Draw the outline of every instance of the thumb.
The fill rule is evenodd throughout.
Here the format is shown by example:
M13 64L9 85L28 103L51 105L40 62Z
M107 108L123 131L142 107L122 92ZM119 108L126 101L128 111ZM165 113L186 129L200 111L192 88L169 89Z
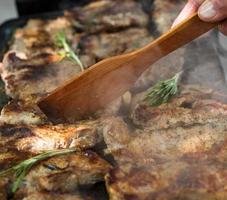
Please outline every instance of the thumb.
M188 0L188 2L178 16L175 20L172 26L173 27L189 17L193 14L197 12L200 6L204 1L205 0Z
M227 16L227 0L206 0L200 7L198 11L198 13L201 19L205 21L220 21L226 18Z

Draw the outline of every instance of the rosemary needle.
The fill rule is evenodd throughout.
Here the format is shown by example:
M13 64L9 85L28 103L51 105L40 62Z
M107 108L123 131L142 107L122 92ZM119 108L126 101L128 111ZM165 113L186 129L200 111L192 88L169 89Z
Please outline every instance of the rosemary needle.
M181 72L180 72L170 79L163 81L161 81L154 85L148 92L145 98L145 102L146 100L150 106L157 106L168 102L173 96L177 94L178 90L178 83L180 76L183 73Z
M45 152L33 157L23 161L16 165L8 169L4 170L0 172L0 177L3 176L5 176L9 174L15 174L16 179L13 184L11 190L12 193L15 193L21 184L24 178L32 167L37 163L45 159L55 156L69 153L77 151L76 149L62 149L58 150L53 150Z
M59 54L63 57L67 57L80 66L82 72L83 70L84 72L84 68L82 63L79 58L75 53L72 48L71 48L67 39L64 31L59 31L56 36L56 43L59 48L63 48L64 50Z

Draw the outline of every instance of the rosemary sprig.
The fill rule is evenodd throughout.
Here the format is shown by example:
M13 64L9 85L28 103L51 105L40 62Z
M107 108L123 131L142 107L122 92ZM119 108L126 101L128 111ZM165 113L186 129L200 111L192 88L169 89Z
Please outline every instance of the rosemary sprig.
M69 44L69 43L67 39L64 31L59 31L56 35L56 43L59 48L63 48L64 50L60 52L59 52L62 57L67 57L80 66L82 72L83 70L84 72L84 68L82 63L79 58L75 53Z
M74 152L77 150L75 149L61 149L59 150L53 150L45 152L33 157L23 161L16 165L8 169L4 170L0 172L0 177L5 176L11 174L15 174L16 178L16 179L13 184L11 190L12 193L15 193L21 184L24 178L32 167L37 163L45 159L55 156L69 153Z
M161 81L154 85L148 92L145 98L145 102L146 100L150 106L157 106L168 102L172 97L178 93L178 83L180 76L183 73L181 72L180 72L170 79L163 81Z

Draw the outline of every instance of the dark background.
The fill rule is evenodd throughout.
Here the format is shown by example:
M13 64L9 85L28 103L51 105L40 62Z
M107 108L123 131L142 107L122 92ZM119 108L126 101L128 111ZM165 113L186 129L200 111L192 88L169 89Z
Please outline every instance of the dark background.
M16 4L19 16L33 15L35 14L49 12L55 11L62 10L69 8L76 5L82 5L88 2L93 1L91 0L16 0Z

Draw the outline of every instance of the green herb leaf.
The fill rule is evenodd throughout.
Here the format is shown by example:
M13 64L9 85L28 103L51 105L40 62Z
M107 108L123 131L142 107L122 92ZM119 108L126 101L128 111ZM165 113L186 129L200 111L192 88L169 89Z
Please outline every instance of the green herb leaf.
M148 92L145 98L145 102L146 100L150 106L157 106L168 102L172 97L178 93L178 83L180 76L183 73L181 72L180 72L170 79L163 81L161 81L154 85Z
M43 160L54 156L70 153L77 151L76 149L62 149L58 150L53 150L45 152L33 157L23 161L16 165L8 169L4 170L0 172L0 177L8 175L13 173L14 174L15 174L16 179L13 184L11 189L12 193L15 193L20 186L24 178L32 167L37 163Z
M79 58L75 53L69 44L68 40L67 39L64 31L59 31L56 36L56 44L59 48L63 48L65 50L61 51L60 50L60 55L64 57L68 57L71 60L80 66L82 72L83 70L84 72L84 68L82 63Z

